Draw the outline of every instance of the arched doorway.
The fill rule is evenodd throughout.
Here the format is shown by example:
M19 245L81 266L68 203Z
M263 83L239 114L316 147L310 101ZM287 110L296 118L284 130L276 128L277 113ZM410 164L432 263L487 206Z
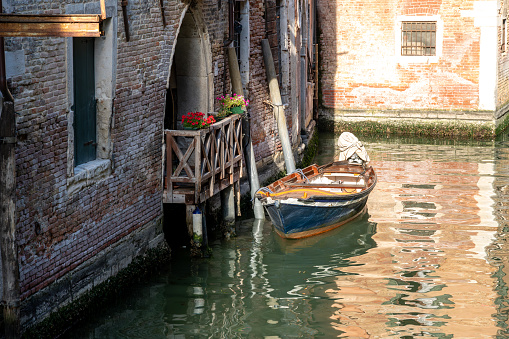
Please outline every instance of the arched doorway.
M204 24L197 17L193 11L188 10L185 15L182 21L176 44L168 84L166 103L165 120L165 129L181 129L180 123L182 115L192 111L208 112L212 111L213 105L213 83L209 39L203 28Z
M170 75L167 83L166 104L164 123L164 129L182 129L181 117L188 112L193 111L209 112L213 110L213 82L211 48L204 22L201 18L199 11L189 7L182 19L177 38L174 44L174 49L171 64ZM166 240L172 249L179 249L184 245L188 245L192 231L182 226L186 224L186 204L171 204L167 203L163 205L164 225L164 231L166 235ZM183 150L187 149L188 138L178 140L179 147ZM163 177L165 177L167 168L165 157L163 164ZM191 155L188 162L193 163L195 155ZM177 159L173 159L176 168L177 165ZM177 227L174 225L182 225Z

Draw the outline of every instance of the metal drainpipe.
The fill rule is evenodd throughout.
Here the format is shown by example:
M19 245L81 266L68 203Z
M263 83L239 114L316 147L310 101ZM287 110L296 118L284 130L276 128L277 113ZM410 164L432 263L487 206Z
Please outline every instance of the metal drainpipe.
M234 26L234 0L228 0L228 37L224 42L224 47L229 47L229 45L233 42Z

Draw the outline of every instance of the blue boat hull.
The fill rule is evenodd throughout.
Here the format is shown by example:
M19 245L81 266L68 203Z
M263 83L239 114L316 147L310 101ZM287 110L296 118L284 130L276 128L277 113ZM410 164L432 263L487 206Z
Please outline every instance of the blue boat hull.
M377 177L372 167L364 164L354 164L338 161L321 166L311 165L301 170L293 172L265 187L259 189L255 196L258 198L268 213L276 231L282 238L298 239L329 231L355 218L364 211L368 197L376 185Z
M295 204L280 202L264 205L267 211L277 233L284 238L301 238L310 236L325 232L335 228L357 217L363 211L367 201L368 195L361 197L357 196L350 199L319 201L315 201L309 204Z

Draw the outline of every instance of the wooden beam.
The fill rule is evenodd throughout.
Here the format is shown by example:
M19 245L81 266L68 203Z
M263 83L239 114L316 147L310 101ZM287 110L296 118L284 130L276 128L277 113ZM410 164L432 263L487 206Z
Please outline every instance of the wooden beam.
M0 36L7 37L99 37L105 34L101 29L102 20L100 15L96 14L90 15L80 15L76 14L66 15L30 15L8 14L0 14Z

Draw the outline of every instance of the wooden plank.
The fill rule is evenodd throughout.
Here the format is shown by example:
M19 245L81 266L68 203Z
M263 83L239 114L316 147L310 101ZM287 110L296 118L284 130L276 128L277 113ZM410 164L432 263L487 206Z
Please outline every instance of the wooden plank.
M213 187L215 182L216 168L217 167L216 160L217 157L216 152L216 144L215 139L216 141L215 133L216 135L217 131L212 131L214 132L211 132L210 142L211 148L210 150L212 166L211 171L211 178L209 184L209 191L213 193ZM213 195L209 195L210 198Z
M44 22L24 23L0 22L0 36L7 37L100 37L105 34L101 30L99 22L78 22L48 23Z
M42 15L9 14L3 12L0 16L0 23L17 23L21 24L42 23L99 23L101 20L100 15L96 14L64 14Z
M200 143L202 148L203 153L202 160L203 160L201 166L201 172L202 178L205 174L212 173L212 167L210 159L211 153L210 155L212 137L209 133L206 137L205 135L205 141Z
M241 178L243 175L243 160L242 162L243 157L243 153L242 136L242 131L243 133L242 126L242 120L239 121L239 126L237 134L238 134L237 140L238 144L239 156L240 160L240 170L239 174Z
M333 184L316 184L310 183L306 184L302 183L286 183L286 186L292 187L313 188L365 188L366 186L363 182L363 184L359 183L355 183Z
M221 173L220 177L221 179L225 177L225 158L226 154L225 149L225 127L223 126L220 131L220 137L219 141L220 145L220 164Z
M196 180L195 187L195 201L198 202L199 198L199 194L201 191L202 178L201 173L201 144L200 135L196 136L195 136L194 140L195 146L196 144L195 151L195 176Z
M166 132L165 134L166 138L166 175L165 179L166 179L167 194L172 197L173 191L173 184L171 180L171 178L173 170L173 153L171 145L171 141L172 137L170 133Z
M208 129L201 129L197 130L168 130L171 134L172 136L177 137L175 136L186 137L194 137L198 135L206 134L208 131Z
M195 145L194 142L194 138L193 140L189 146L185 154L183 156L175 140L174 138L172 141L172 147L176 154L179 160L179 164L176 169L172 176L179 176L180 172L184 169L189 178L194 178L194 176L191 168L187 162L188 159L193 151Z
M193 178L185 177L172 176L171 178L170 178L173 183L190 183L195 184L196 180L193 176Z

